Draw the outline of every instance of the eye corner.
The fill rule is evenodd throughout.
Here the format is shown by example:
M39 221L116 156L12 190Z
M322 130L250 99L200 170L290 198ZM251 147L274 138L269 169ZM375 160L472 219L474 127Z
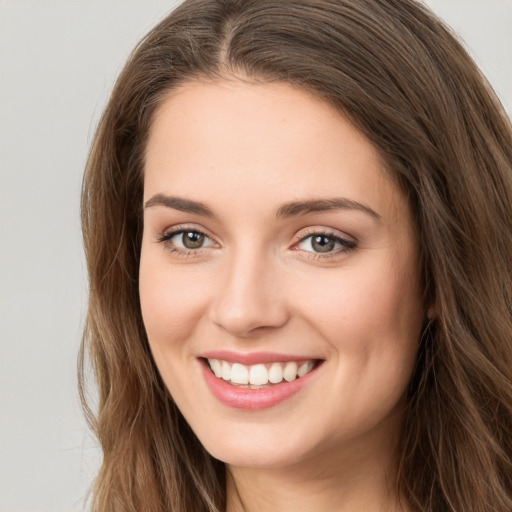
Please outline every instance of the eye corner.
M326 228L312 228L300 234L299 239L292 245L291 250L298 251L302 251L308 259L313 259L317 260L333 258L342 256L353 251L357 248L357 241L352 237L346 237ZM324 245L317 245L321 243L320 238L324 239Z
M209 248L217 248L221 245L207 232L203 228L193 225L188 225L181 224L168 227L155 234L155 242L162 244L166 251L181 258L185 257L188 258L201 255ZM188 240L186 237L187 233L189 236Z

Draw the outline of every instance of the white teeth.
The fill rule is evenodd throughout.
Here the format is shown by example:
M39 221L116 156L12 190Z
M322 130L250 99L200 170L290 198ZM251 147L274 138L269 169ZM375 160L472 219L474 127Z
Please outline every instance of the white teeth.
M226 381L230 381L234 385L256 389L261 387L265 387L269 384L280 384L283 380L290 382L302 377L312 371L315 365L313 360L306 361L299 364L295 362L280 363L276 362L270 365L260 364L249 366L244 365L240 363L231 363L216 359L207 359L210 367L217 378L221 378Z
M222 376L222 366L220 362L216 359L211 359L209 361L211 368L213 371L216 377L221 378Z
M246 366L238 363L234 363L231 369L231 382L235 384L249 384L249 372Z
M269 371L269 382L274 383L272 384L280 383L283 379L283 370L281 364L277 363L273 363Z
M222 361L222 365L221 368L222 376L221 374L222 379L227 381L230 380L231 380L231 368L230 364L225 361Z
M293 362L288 362L290 363L287 363L283 371L283 376L286 381L290 382L296 379L297 375L297 363Z
M269 372L263 364L256 364L258 365L251 366L249 374L249 381L251 385L264 385L268 383L269 379Z
M313 369L313 362L311 361L307 361L300 366L297 371L297 375L299 378L302 377L308 373Z

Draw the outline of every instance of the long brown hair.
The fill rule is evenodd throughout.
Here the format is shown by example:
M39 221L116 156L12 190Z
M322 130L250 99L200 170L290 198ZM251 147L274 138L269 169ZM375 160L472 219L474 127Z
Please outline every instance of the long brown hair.
M415 511L504 512L512 511L512 127L490 86L450 30L425 7L412 0L187 0L150 32L136 48L119 77L92 144L84 180L82 203L82 220L90 283L90 300L79 365L82 398L91 425L102 446L104 457L94 488L92 505L95 512L160 512L221 511L225 506L225 467L204 450L171 399L152 361L141 317L138 290L144 151L153 113L169 90L190 79L238 76L250 80L284 81L306 89L333 105L362 131L380 152L390 174L406 192L413 208L419 243L425 303L435 314L423 332L417 365L408 394L400 447L397 488ZM87 405L85 381L87 361L91 361L100 397L94 413Z

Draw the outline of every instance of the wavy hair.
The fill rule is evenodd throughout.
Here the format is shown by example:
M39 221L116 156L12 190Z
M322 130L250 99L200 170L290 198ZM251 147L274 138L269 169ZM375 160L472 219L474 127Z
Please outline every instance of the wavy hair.
M485 78L449 29L424 6L412 0L187 0L151 31L135 49L119 77L94 137L85 173L82 197L82 221L90 284L89 305L79 362L81 396L90 425L100 441L104 458L93 490L92 505L94 512L219 512L225 509L225 466L207 454L177 409L158 374L149 349L141 315L138 293L138 273L142 226L141 217L145 147L154 112L170 90L187 81L202 78L242 77L246 80L279 81L301 86L338 109L375 145L385 162L387 171L406 193L412 206L418 238L425 301L436 313L423 332L417 364L408 392L399 451L397 491L404 495L415 512L510 512L512 508L512 132L510 121ZM97 407L88 407L86 377L90 361L99 393Z

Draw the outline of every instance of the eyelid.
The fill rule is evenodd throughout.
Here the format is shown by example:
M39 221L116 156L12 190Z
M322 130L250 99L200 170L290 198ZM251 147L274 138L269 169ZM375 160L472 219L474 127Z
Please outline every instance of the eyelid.
M294 243L292 249L302 251L308 254L308 257L313 257L316 259L325 259L338 256L342 254L355 250L357 247L357 240L353 237L340 232L336 230L329 229L324 227L320 227L316 228L309 228L298 236L298 240ZM335 240L335 242L340 244L341 247L331 251L323 253L314 251L310 251L297 247L303 242L314 235L328 237Z
M321 235L328 236L336 238L352 243L357 244L358 240L353 236L333 228L329 228L320 226L313 226L300 231L296 236L295 244L301 241L310 236L315 235Z
M335 257L351 251L357 249L357 240L353 237L337 230L323 227L310 227L296 236L291 248L293 250L300 251L307 254L308 258L321 259L326 259ZM167 249L171 252L184 256L189 256L198 255L204 250L216 246L221 246L209 232L201 226L186 224L179 224L165 229L162 233L157 235L156 242L168 245ZM173 237L186 232L194 232L205 236L211 243L205 246L199 247L194 249L190 248L176 246L170 242ZM303 242L314 235L328 237L334 240L340 247L324 253L315 251L311 251L298 247Z
M202 227L194 224L179 224L167 227L155 235L159 238L168 238L179 233L188 231L200 233L213 240L215 239L209 232L209 231Z
M179 224L165 229L160 233L156 233L156 242L171 245L170 241L173 237L186 232L194 232L203 235L212 242L212 243L204 247L200 247L196 249L191 249L174 246L167 248L172 252L186 254L199 253L203 249L213 246L218 246L220 245L213 236L209 234L208 230L193 224Z

